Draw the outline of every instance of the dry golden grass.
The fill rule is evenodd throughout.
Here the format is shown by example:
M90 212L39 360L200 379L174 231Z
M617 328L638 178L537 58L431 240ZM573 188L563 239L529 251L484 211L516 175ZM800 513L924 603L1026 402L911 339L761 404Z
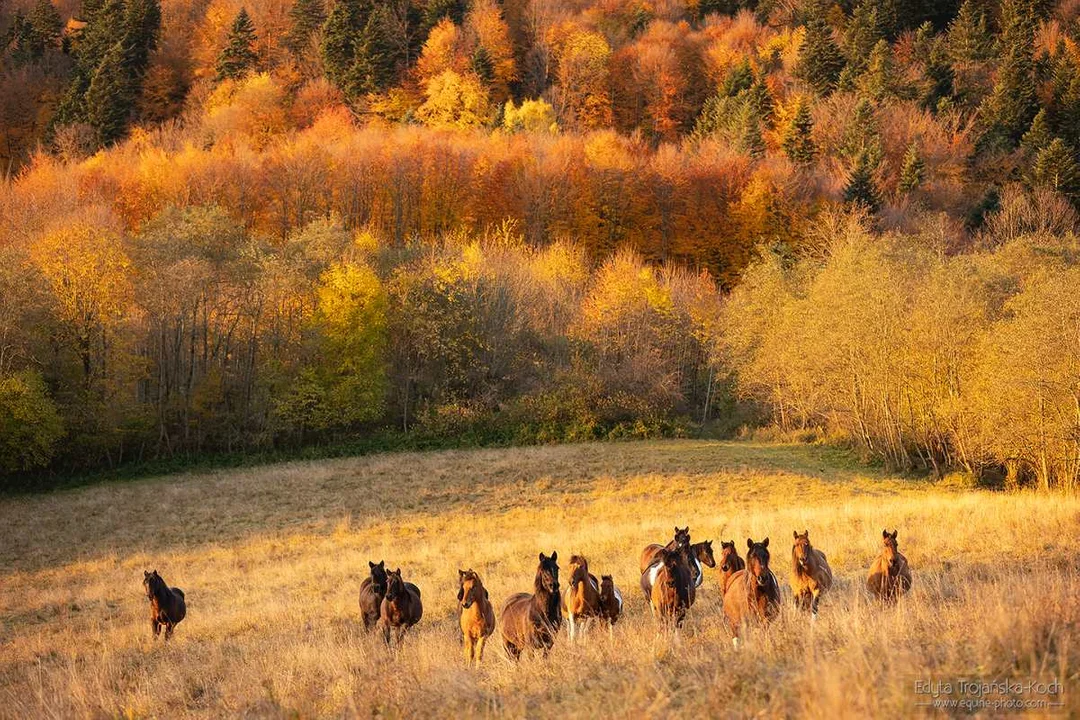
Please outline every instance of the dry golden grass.
M923 678L1060 678L1067 713L1079 713L1080 499L1074 496L1004 495L899 478L850 466L834 453L811 447L689 441L669 441L379 456L185 475L0 501L0 717L137 716L573 716L895 716L920 712L913 681ZM736 652L723 623L713 570L680 635L658 634L637 588L637 557L643 544L667 538L675 524L690 524L695 539L772 536L773 567L786 589L791 530L809 528L813 542L827 553L838 579L813 629L787 608L770 632L753 632ZM613 573L627 601L627 614L611 639L595 627L584 645L570 646L564 629L552 654L508 663L498 642L490 643L483 668L470 672L461 661L455 610L456 570L469 565L481 573L498 609L506 595L530 588L538 552L557 550L565 562L570 552L585 552L595 573ZM357 592L369 559L385 559L422 588L426 615L401 650L389 651L359 627ZM916 576L913 592L895 609L882 610L866 602L861 587L884 526L895 527ZM151 639L141 570L154 567L188 594L188 615L167 647Z

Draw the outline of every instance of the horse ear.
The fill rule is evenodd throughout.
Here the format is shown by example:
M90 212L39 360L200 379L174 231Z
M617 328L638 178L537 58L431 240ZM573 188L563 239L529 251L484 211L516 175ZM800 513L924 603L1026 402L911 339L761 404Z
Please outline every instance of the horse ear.
M150 572L144 570L144 577L148 577L150 576Z
M892 539L895 540L897 539L898 530L896 529L895 528L891 535Z
M889 537L889 532L886 530L888 529L883 529L882 535L884 539Z
M769 539L767 536L761 543L763 547L767 548L769 544Z
M373 562L369 560L369 567L370 569L374 569L376 566L377 565Z
M803 535L807 537L808 539L808 529L804 529L804 531Z
M557 551L553 551L551 558L552 561L557 561Z
M797 531L793 531L793 539L798 539L799 537L799 535Z
M540 562L544 562L547 558L543 552L542 552L540 553L539 554L539 560Z
M753 539L748 537L747 539L747 543L748 549L752 549L754 544Z

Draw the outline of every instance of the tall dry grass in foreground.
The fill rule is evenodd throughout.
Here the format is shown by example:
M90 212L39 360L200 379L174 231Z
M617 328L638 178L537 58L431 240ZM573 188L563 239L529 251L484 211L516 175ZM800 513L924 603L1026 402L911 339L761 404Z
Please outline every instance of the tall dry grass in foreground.
M824 450L807 447L672 441L383 456L181 476L0 501L0 715L7 717L133 716L452 716L461 714L524 716L888 716L919 713L913 681L923 678L1060 678L1067 712L1079 713L1080 499L1073 496L1005 495L911 481L853 468ZM675 524L690 524L695 539L772 536L773 567L786 587L791 530L809 528L813 542L827 553L838 579L813 629L788 608L769 633L751 633L741 651L732 650L712 570L680 636L658 635L637 588L637 554L645 543L667 538ZM481 573L497 607L508 594L530 588L538 551L585 552L595 573L613 573L627 600L627 615L612 638L595 629L584 645L570 647L564 630L550 657L530 656L513 666L493 641L479 672L463 667L455 616L456 570L469 565ZM426 616L400 651L389 651L359 628L357 592L369 559L385 559L422 588ZM881 610L865 601L861 584L885 526L895 527L916 576L913 592L895 609ZM188 594L188 616L168 646L152 642L141 570L154 567Z

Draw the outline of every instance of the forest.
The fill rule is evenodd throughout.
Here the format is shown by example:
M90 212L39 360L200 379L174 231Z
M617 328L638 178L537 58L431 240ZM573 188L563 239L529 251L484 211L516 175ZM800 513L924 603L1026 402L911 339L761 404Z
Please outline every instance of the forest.
M385 434L512 443L687 434L708 428L838 442L894 468L992 479L1012 486L1075 487L1080 477L1080 249L1076 236L1080 198L1080 2L1035 0L844 0L335 0L0 0L0 477L0 486L157 459L316 446Z

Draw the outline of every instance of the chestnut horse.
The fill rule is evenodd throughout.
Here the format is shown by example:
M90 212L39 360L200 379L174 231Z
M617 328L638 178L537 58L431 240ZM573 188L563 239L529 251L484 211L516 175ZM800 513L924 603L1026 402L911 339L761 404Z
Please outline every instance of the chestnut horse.
M381 612L381 605L387 590L387 574L385 568L385 562L381 561L377 564L369 561L370 576L361 583L359 594L359 605L365 631L370 631L378 622Z
M779 614L781 601L780 588L775 576L769 568L770 554L768 550L769 539L765 538L761 543L756 543L748 537L748 551L745 568L736 572L731 578L724 596L724 611L729 625L733 633L733 644L738 647L741 627L752 620L767 624Z
M600 601L600 617L608 622L609 630L609 637L613 636L613 627L622 615L623 601L621 593L614 584L612 576L604 574L601 578Z
M392 627L396 631L396 643L400 645L406 631L421 620L423 613L420 590L416 585L403 581L400 568L387 573L386 593L381 602L379 623L382 629L384 642L389 646Z
M508 598L502 609L501 634L507 654L513 659L517 659L526 647L541 649L546 654L553 645L562 623L559 583L559 568L557 562L557 551L549 557L540 552L539 562L534 580L534 593L518 593Z
M833 575L824 553L811 545L807 530L802 534L793 531L791 587L794 595L794 603L797 609L810 610L812 619L816 619L820 595L831 588Z
M463 635L465 665L478 664L482 661L484 647L487 639L493 632L495 627L495 616L493 606L478 574L471 569L465 571L459 570L460 589L458 595L460 610L459 624Z
M678 550L669 550L665 548L660 551L659 561L647 569L641 576L641 587L647 598L654 615L666 621L674 622L676 628L680 627L692 602L693 587L690 570L686 558L686 553Z
M600 616L600 586L595 576L589 573L588 562L584 556L572 555L569 564L570 578L566 588L563 592L563 612L567 615L569 636L571 641L584 634L591 619Z
M867 579L868 590L880 601L887 604L895 603L901 595L909 590L912 584L912 575L906 557L897 550L897 529L890 534L886 529L882 534L882 552L873 564Z
M185 594L180 588L169 588L156 569L150 572L144 571L143 585L150 604L150 617L153 636L156 637L160 634L161 626L165 627L164 641L169 641L175 626L185 618L186 614Z
M721 572L720 581L721 594L725 594L732 577L739 571L745 568L745 563L742 558L738 555L734 541L721 541L722 550L721 551L720 568Z

